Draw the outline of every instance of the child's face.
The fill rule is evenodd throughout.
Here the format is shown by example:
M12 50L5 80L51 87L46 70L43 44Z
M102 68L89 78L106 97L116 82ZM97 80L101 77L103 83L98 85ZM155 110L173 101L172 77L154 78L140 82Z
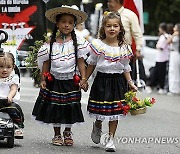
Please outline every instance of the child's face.
M115 18L111 19L108 19L106 23L104 28L106 36L106 38L117 38L118 35L121 29L119 24L119 20Z
M82 31L83 29L83 24L81 23L82 24L77 24L76 27L77 30Z
M72 31L74 27L74 17L71 15L62 15L62 16L59 21L58 23L57 21L57 27L59 28L60 32L61 32L66 35L70 34Z
M13 62L11 58L5 57L0 57L0 78L5 78L9 76L13 70L14 68Z

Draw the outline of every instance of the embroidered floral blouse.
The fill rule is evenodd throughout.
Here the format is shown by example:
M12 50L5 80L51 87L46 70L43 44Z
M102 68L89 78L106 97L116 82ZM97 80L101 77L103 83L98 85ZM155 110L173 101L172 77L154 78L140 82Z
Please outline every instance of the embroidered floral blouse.
M133 54L130 46L126 44L125 44L120 47L113 47L108 45L104 43L100 40L98 39L96 39L92 41L92 45L89 46L92 48L90 55L87 60L87 63L92 65L96 65L96 70L103 73L120 73L127 72L131 71L131 68L129 64L129 59Z

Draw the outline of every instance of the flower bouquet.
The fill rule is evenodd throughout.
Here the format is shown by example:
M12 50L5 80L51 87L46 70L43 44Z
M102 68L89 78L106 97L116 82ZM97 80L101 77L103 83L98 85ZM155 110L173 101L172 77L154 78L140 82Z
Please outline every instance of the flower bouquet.
M126 108L129 110L125 112L129 112L128 111L132 114L130 115L136 115L146 113L147 108L146 108L147 106L151 107L155 102L155 98L153 98L147 97L141 100L136 96L136 92L130 91L129 91L125 93L125 99L123 100L126 104ZM128 106L130 107L127 107Z

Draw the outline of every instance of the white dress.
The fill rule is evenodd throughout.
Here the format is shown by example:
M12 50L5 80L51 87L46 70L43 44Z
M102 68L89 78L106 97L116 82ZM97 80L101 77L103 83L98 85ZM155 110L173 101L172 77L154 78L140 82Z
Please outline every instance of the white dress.
M127 92L127 85L123 75L124 72L130 72L131 68L129 64L130 59L129 59L133 54L131 49L129 45L125 44L124 43L121 47L117 46L117 47L107 45L99 39L94 39L91 46L92 50L89 57L88 58L87 63L91 65L96 65L97 74L95 78L91 87L90 94L88 101L87 111L88 111L90 117L103 121L110 121L119 120L124 116L122 108L117 103L124 99L124 93Z
M19 78L17 74L13 74L8 77L6 78L0 78L0 99L7 99L7 97L9 93L11 85L14 84L18 85L18 88L20 84L19 82ZM17 90L16 94L13 99L13 102L18 103L20 100L20 94Z
M170 52L169 69L169 90L171 93L180 94L180 60L179 43L179 38L178 36L174 36L172 40L171 48L172 48Z

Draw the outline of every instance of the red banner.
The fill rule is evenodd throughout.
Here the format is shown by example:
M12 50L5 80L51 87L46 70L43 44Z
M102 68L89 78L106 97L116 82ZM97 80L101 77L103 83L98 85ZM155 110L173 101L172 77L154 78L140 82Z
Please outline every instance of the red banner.
M144 32L143 20L143 16L142 14L143 10L141 9L143 9L142 4L142 0L124 0L124 2L123 6L128 9L134 12L137 16L138 17L142 33L143 32ZM132 47L134 54L136 50L136 47L134 39L133 38Z

